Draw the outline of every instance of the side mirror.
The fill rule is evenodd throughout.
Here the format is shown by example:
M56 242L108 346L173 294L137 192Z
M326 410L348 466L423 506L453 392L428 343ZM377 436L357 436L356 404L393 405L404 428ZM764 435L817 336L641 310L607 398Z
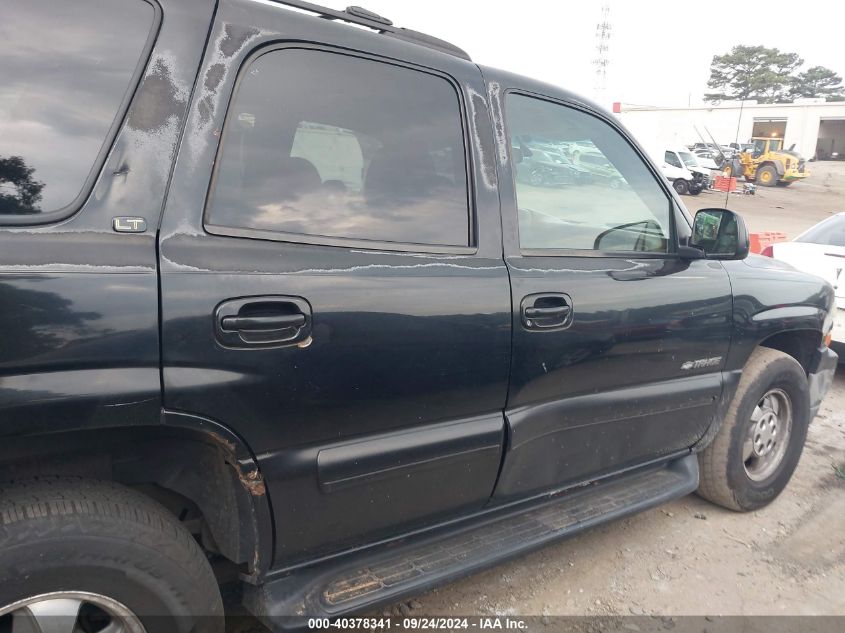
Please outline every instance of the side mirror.
M689 241L690 246L703 250L707 259L726 260L740 260L746 258L749 252L749 238L746 226L742 218L737 214L727 209L710 208L699 210L695 215L692 235Z

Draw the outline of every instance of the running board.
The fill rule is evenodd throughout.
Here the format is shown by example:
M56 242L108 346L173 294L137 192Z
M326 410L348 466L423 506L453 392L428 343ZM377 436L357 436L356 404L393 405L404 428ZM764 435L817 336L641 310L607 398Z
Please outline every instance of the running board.
M367 552L352 560L300 570L275 580L270 579L261 587L248 587L244 597L245 606L274 631L304 626L306 617L332 617L354 613L391 603L483 569L598 525L645 510L694 491L699 483L696 455L689 455L657 468L635 472L572 490L549 498L541 504L489 517L482 521L438 536L408 540L385 548L379 553Z

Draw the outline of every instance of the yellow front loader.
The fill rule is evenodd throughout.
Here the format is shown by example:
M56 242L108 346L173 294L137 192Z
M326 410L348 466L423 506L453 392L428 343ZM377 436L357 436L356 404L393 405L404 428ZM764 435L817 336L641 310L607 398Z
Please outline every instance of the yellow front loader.
M783 138L755 137L752 140L753 147L741 152L736 158L727 162L724 171L725 176L744 176L745 180L765 186L787 186L798 180L805 178L810 175L805 166L805 160L793 151L783 149Z

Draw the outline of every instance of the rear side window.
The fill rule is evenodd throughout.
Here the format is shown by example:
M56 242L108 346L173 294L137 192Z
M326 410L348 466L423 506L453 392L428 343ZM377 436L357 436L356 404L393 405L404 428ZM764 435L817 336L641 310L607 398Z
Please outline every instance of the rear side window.
M0 215L35 216L72 209L75 202L84 192L119 114L125 98L134 86L133 78L139 73L156 16L153 6L143 0L74 0L68 3L48 0L5 3L0 20L0 134Z
M443 246L468 246L470 239L466 156L459 98L452 84L441 77L395 65L322 51L283 48L260 55L245 71L227 115L215 179L206 214L207 228L243 229L294 241L357 240Z

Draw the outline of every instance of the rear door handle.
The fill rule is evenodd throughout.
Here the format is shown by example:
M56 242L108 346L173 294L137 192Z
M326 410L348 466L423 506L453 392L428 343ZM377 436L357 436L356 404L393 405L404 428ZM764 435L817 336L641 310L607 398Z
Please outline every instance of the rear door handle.
M306 316L303 314L291 314L289 315L240 317L242 316L229 316L221 318L221 328L225 331L262 331L301 326L306 323Z
M561 293L538 293L524 297L520 308L522 324L526 329L535 331L544 330L561 329L569 326L572 322L573 310L571 296Z
M215 336L221 345L228 348L252 348L265 349L297 345L304 346L311 341L312 321L311 305L302 297L278 295L268 295L237 298L224 301L217 306L214 313L214 322Z

